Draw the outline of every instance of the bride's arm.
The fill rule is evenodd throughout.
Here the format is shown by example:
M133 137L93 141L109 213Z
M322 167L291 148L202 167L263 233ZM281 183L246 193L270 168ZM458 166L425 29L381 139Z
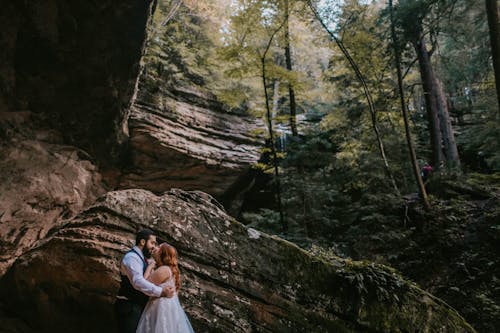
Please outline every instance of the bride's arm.
M161 266L153 272L147 278L147 280L155 284L155 285L159 285L167 280L170 276L170 270L165 266Z
M154 260L150 260L148 265L144 273L144 278L148 280L151 275L151 274L156 266L156 264Z

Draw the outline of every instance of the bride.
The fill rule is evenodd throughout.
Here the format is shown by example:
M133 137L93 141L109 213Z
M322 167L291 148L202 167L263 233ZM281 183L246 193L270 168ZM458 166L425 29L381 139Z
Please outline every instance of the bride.
M157 250L153 252L152 256L155 261L149 264L144 274L144 277L155 284L161 287L168 285L175 286L175 292L173 298L150 298L141 316L136 333L194 333L191 325L181 305L177 294L180 288L180 275L177 260L177 252L175 248L166 243L162 243ZM153 271L156 264L157 268Z

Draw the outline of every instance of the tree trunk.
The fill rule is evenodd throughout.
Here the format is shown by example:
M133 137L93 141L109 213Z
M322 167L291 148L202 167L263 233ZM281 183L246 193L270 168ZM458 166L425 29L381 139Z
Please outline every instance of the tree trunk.
M447 100L444 93L441 81L437 78L435 78L435 82L436 94L438 96L439 116L445 155L448 168L459 168L460 164L460 161L452 127Z
M304 229L305 235L306 237L310 237L313 229L311 223L312 218L311 217L311 207L309 198L306 191L303 189L301 189L300 194L301 199L302 203L302 225Z
M418 41L414 42L414 47L417 55L423 88L426 107L428 118L432 152L432 159L431 164L437 169L441 168L445 161L443 152L441 147L442 139L439 116L439 105L436 86L435 88L435 75L433 71L429 53L426 47L425 38L421 37Z
M395 29L393 15L393 11L392 0L389 0L389 5L391 24L391 33L393 41L398 82L398 86L401 106L405 128L406 139L410 156L410 160L415 178L423 204L426 210L430 210L430 206L425 187L420 173L420 169L417 161L416 154L411 135L409 124L406 104L404 94L403 82L402 75L399 46Z
M273 85L273 101L272 105L271 122L275 119L278 113L279 105L279 80L275 79ZM285 151L286 147L285 145L286 141L286 133L277 133L277 139L276 137L277 142L275 144L277 151Z
M287 228L284 217L282 206L281 193L280 178L279 171L277 154L275 144L275 139L273 131L272 117L271 110L269 103L269 96L267 88L267 82L265 60L265 56L261 58L262 70L262 79L264 91L265 98L266 112L266 118L270 141L270 146L273 166L274 170L276 186L276 192L278 208L280 216L280 222L282 227L282 231L286 232Z
M286 23L285 30L285 52L286 68L290 73L292 70L292 65L290 47L289 24L289 0L285 0L285 19ZM296 107L295 94L292 83L288 82L289 95L290 107L290 123L291 131L293 136L297 136L298 134L296 118Z
M273 88L273 99L272 114L272 118L273 120L276 116L278 111L279 103L279 80L275 79L274 81Z
M266 113L267 125L269 133L270 145L272 156L275 178L277 202L280 218L280 223L282 227L282 231L286 234L288 227L284 214L281 196L281 188L277 154L275 144L275 140L273 131L272 116L271 112L272 112L269 101L269 96L267 88L266 63L266 56L270 48L273 39L276 34L282 27L285 22L282 23L273 33L269 39L266 47L261 57L261 76L263 85L265 101Z
M492 54L493 63L495 78L497 97L498 101L499 113L500 115L500 17L498 4L498 0L485 0L486 4L486 10L488 21L490 35L490 39Z

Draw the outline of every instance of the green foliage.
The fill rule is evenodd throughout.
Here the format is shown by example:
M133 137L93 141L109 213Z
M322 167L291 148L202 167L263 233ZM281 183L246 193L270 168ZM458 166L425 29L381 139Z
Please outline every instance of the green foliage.
M459 142L463 144L464 149L464 153L469 159L469 167L473 170L487 173L500 171L500 126L498 120L492 120L483 124L478 124L466 129L461 137Z
M269 209L260 209L257 213L244 213L243 218L250 223L246 224L250 227L255 227L261 230L269 230L276 231L279 227L279 214L277 211Z
M210 79L217 79L217 71L213 61L215 48L217 44L217 39L212 30L213 21L203 15L195 9L186 4L182 4L174 11L175 5L173 1L160 1L154 19L154 25L150 28L155 30L155 34L162 37L149 40L151 52L145 56L153 58L149 62L157 65L150 66L156 71L149 70L150 77L159 77L170 86L188 86L193 84L204 87ZM169 13L174 13L170 18ZM167 16L171 19L166 20Z

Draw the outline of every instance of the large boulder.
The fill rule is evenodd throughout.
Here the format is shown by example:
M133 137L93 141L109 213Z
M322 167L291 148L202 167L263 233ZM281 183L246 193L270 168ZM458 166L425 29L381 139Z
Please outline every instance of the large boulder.
M52 230L36 248L20 257L2 281L4 297L10 300L9 306L46 331L107 332L113 329L112 305L118 286L118 266L121 256L129 248L137 230L146 227L155 229L159 238L175 246L179 251L182 280L181 300L197 332L475 332L472 328L449 306L407 281L387 267L337 258L327 261L313 255L284 240L247 228L227 215L209 195L199 192L187 192L174 189L159 197L148 191L135 189L109 192L86 211Z

